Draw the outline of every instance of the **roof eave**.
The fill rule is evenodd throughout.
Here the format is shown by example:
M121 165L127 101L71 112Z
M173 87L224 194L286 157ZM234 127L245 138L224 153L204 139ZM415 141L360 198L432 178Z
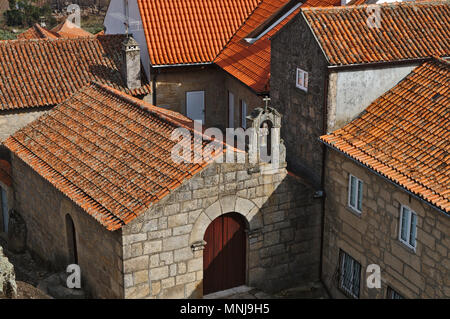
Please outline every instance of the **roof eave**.
M345 157L349 159L372 172L374 174L380 177L404 191L413 197L424 203L448 217L450 217L450 212L447 212L441 208L423 198L416 194L410 191L401 185L390 179L371 168L366 165L360 161L347 154L334 146L326 142L320 138L318 138L321 143L330 148L345 156Z

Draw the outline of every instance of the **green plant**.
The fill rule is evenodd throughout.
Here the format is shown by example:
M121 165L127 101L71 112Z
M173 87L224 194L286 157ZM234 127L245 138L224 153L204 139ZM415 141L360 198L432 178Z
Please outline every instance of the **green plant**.
M5 12L4 14L7 26L29 26L40 21L42 16L49 25L53 24L56 22L52 14L50 6L47 4L39 7L35 5L35 0L9 0L9 5L10 9Z

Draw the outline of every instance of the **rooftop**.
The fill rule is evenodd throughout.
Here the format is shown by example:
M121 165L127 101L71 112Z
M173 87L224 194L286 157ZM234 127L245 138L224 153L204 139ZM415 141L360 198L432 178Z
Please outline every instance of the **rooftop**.
M156 107L104 85L93 83L80 91L7 139L4 144L7 148L76 204L109 230L115 230L128 223L204 167L208 164L204 162L198 164L184 163L176 164L171 157L171 150L176 143L170 139L172 132L179 127L190 129L191 120L180 114Z
M146 79L142 79L143 87L131 91L126 87L120 72L121 64L121 44L126 37L122 35L104 35L106 36L89 37L70 39L11 40L5 41L0 41L0 110L10 110L35 107L52 106L61 102L86 85L93 81L105 84L132 95L144 95L150 93L150 86Z
M150 60L153 66L164 65L191 64L202 63L211 63L218 54L249 15L262 0L223 0L219 1L213 0L173 0L169 1L153 0L137 0L149 49Z
M316 6L326 6L339 5L341 0L307 0L303 4L298 1L282 0L263 0L252 13L227 44L214 61L219 66L258 93L269 91L270 77L271 44L269 39L276 33L300 11L299 4L301 7ZM256 41L251 44L245 40L250 34L260 31ZM277 13L286 6L286 10L277 16ZM261 25L266 27L261 31ZM264 29L269 31L265 33ZM266 26L267 22L271 22Z
M324 54L330 65L347 65L369 63L398 61L412 59L417 59L435 56L445 57L450 55L450 0L432 1L385 3L376 6L380 8L379 17L379 28L367 23L369 16L377 17L368 9L369 5L336 7L332 8L312 8L302 9L303 14L320 45Z
M397 85L376 100L357 118L342 128L319 138L329 146L340 151L445 212L450 213L450 132L449 128L450 118L449 108L450 102L450 63L441 59L434 59L416 68Z

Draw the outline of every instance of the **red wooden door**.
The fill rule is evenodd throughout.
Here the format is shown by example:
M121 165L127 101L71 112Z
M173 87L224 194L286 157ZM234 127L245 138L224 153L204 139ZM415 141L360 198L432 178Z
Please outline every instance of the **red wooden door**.
M204 238L206 245L203 256L204 275L203 284L203 291L204 295L214 292L231 288L245 284L246 270L246 245L245 222L242 216L236 213L229 213L216 218L208 227L205 233Z

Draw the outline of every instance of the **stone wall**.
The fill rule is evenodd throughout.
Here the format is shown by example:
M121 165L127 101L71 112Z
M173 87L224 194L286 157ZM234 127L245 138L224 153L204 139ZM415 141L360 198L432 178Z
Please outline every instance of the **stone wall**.
M96 221L40 176L16 156L12 155L12 162L13 186L16 202L15 209L24 218L27 228L27 247L35 257L40 259L55 271L64 271L68 265L69 251L65 218L68 213L74 221L77 245L78 260L81 270L82 288L89 292L93 298L123 298L122 252L121 233L108 231Z
M49 110L44 108L40 108L38 109L30 109L11 112L0 111L0 142L4 141L8 137L18 130L22 128L39 117Z
M243 84L238 80L231 76L226 73L225 76L224 89L225 87L225 101L228 101L228 92L234 93L234 127L241 127L240 116L241 108L240 110L242 100L247 103L247 115L250 115L253 110L258 107L262 107L265 105L263 101L264 96L258 95L247 86ZM247 128L251 126L251 124L247 119ZM228 119L228 111L224 118ZM224 107L228 108L228 104Z
M253 108L262 106L262 97L256 94L245 85L214 65L184 68L180 67L161 69L157 75L156 86L156 105L162 107L181 113L186 115L186 93L192 91L205 91L205 127L213 127L224 128L228 127L228 91L231 91L235 96L235 123L236 127L240 126L239 119L239 101L243 100L248 103L248 115Z
M450 260L449 256L450 238L450 220L448 216L411 196L396 186L333 150L328 150L327 154L326 169L326 211L324 227L323 279L334 297L343 299L344 295L339 289L337 272L339 263L339 250L341 249L358 261L361 265L361 279L360 298L386 298L388 286L407 298L450 298ZM406 205L418 214L417 245L415 253L399 241L399 222L401 205ZM349 172L363 181L362 215L355 214L347 207ZM381 267L382 289L368 289L366 283L366 267L370 264L377 264Z
M322 52L309 28L301 14L299 14L271 39L272 52L271 63L271 104L284 115L282 123L283 127L282 136L285 142L287 151L287 160L289 167L293 171L309 178L318 185L322 174L322 157L323 147L318 141L318 137L324 134L324 124L323 120L327 85L327 64ZM296 87L296 68L309 72L308 93Z
M191 246L202 240L206 229L212 220L225 213L236 212L244 215L248 223L247 272L247 284L269 291L273 291L297 284L317 280L319 276L320 236L320 200L313 199L312 189L288 175L284 168L271 175L247 172L252 166L248 164L223 164L213 163L203 171L187 181L147 212L123 227L123 249L126 298L198 298L202 296L203 262L203 249L193 250Z

